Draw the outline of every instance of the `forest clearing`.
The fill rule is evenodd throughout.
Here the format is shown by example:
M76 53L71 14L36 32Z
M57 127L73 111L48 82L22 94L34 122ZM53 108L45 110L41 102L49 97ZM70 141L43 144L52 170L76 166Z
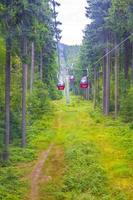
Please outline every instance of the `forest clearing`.
M78 98L72 97L72 101L70 105L66 105L63 100L57 101L54 102L54 119L50 118L49 122L44 118L32 125L31 130L36 136L30 139L30 145L26 151L19 152L20 149L12 153L12 164L15 166L9 166L2 169L1 167L1 181L3 181L1 195L3 200L9 199L16 200L26 200L30 199L35 200L81 200L103 199L112 200L132 200L133 196L133 162L132 158L133 154L133 129L127 125L118 120L114 121L111 117L106 118L102 116L98 110L94 111L91 103L82 100ZM41 164L38 163L44 159L46 160ZM36 184L33 183L34 179L36 180ZM47 124L44 129L45 122Z
M133 200L133 0L33 0L1 0L0 3L0 200Z

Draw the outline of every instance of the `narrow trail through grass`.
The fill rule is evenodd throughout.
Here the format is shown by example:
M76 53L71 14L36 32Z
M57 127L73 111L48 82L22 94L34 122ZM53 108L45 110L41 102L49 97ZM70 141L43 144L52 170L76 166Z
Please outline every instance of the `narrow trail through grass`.
M133 175L132 148L131 142L133 130L126 130L122 123L109 118L105 119L98 111L94 111L90 103L73 98L71 105L67 106L61 101L55 103L56 110L55 119L53 126L53 130L55 133L54 141L53 142L55 146L50 153L48 160L45 163L42 169L39 184L39 195L38 200L115 200L133 200Z
M40 156L37 163L32 172L31 177L31 200L37 200L38 198L38 181L40 180L38 180L40 176L41 172L43 166L46 161L46 160L48 157L51 150L53 146L52 144L51 144L48 149L48 150L43 152Z

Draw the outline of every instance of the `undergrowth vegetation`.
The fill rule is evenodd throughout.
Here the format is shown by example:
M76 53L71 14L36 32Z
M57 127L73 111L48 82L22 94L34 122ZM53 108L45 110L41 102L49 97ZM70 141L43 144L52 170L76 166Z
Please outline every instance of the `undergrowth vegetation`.
M46 184L41 186L40 195L41 195L40 200L47 200L51 199L56 200L126 200L132 200L132 182L133 178L132 161L133 152L132 147L133 135L130 127L119 120L114 120L110 117L106 118L101 114L99 110L94 111L92 107L91 103L80 101L80 99L73 99L71 105L66 106L60 102L61 109L58 108L56 122L56 130L57 134L55 142L59 147L57 148L64 147L64 175L58 174L60 177L60 181L56 179L57 173L55 176L54 173L55 165L52 166L51 160L48 161L48 165L52 168L48 174L48 176L52 176L51 180ZM60 160L55 162L60 162Z
M29 178L30 179L29 175L31 172L34 165L33 163L36 161L40 152L45 150L48 146L55 135L54 130L53 132L51 128L53 123L54 111L49 113L48 110L45 115L37 120L29 124L27 128L27 146L24 150L20 147L18 147L18 140L14 141L14 144L10 146L10 159L8 163L5 163L1 162L0 171L0 200L26 200L30 197L27 196L30 188Z
M62 189L63 195L64 198L65 196L65 199L83 199L83 198L87 200L87 198L99 198L99 194L102 198L103 195L107 195L107 178L104 170L99 164L97 158L98 152L95 148L94 145L88 142L81 142L83 143L76 142L78 143L74 144L67 149L66 154L66 159L69 163L68 164L68 168L64 177L64 185Z
M74 97L70 105L66 106L64 100L58 101L54 101L51 108L52 112L43 115L38 119L28 125L27 130L28 135L27 140L27 148L23 150L19 147L11 146L10 159L8 166L3 164L0 168L0 182L2 183L0 186L0 200L28 200L30 188L29 176L35 164L39 154L43 151L48 148L49 144L53 143L55 147L51 151L50 155L43 169L39 184L39 195L38 200L132 200L133 197L132 192L133 171L132 167L133 153L133 130L131 124L126 124L119 119L115 120L110 117L106 118L97 110L93 111L92 104L87 101L83 101Z
M133 102L132 104L133 100L133 88L130 88L127 93L125 97L125 94L121 102L121 115L123 119L124 122L128 122L132 123L133 121Z

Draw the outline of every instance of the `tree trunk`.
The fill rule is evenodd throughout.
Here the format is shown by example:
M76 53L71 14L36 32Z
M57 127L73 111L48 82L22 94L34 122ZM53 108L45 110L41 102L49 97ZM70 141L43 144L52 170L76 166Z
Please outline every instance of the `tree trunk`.
M41 50L40 57L40 67L39 72L41 81L43 78L43 55Z
M32 42L31 47L31 71L30 84L30 91L31 93L33 89L34 75L35 61L35 47L34 42Z
M93 97L94 109L96 106L96 94L97 90L96 92L97 86L96 80L97 82L96 77L97 76L96 72L97 74L96 70L96 66L94 66L94 84L93 93Z
M133 41L132 43L132 56L131 60L132 58L131 65L131 84L133 87Z
M86 90L86 99L89 100L89 92L90 88L88 87Z
M105 104L106 100L105 102L106 98L106 58L104 58L103 65L103 114L105 114L105 109L106 111L105 107L107 106Z
M118 62L119 56L119 49L116 49L115 52L115 71L114 69L115 75L115 118L117 118L118 114L118 103L119 99L118 101L119 95L119 77L118 79L119 71L119 60ZM115 47L117 44L117 38L115 38Z
M98 104L100 101L100 81L99 83L100 75L100 66L98 66L97 75L97 98Z
M3 158L4 161L7 161L9 158L9 148L10 132L10 81L11 77L10 72L11 74L10 70L11 66L11 39L9 36L6 40L6 58L5 75L5 126L4 141Z
M109 53L106 57L106 83L105 88L106 86L105 93L105 115L109 115L109 111L110 101L110 55ZM110 52L109 51L109 37L107 40L107 44L106 53Z
M23 56L22 71L22 147L25 147L26 145L26 96L27 80L26 82L27 78L27 39L25 36L23 39Z
M125 64L124 68L125 74L125 79L128 80L129 64L130 58L130 43L128 39L124 44L124 48L125 60Z
M60 71L61 69L60 70L61 67L60 54L60 49L59 42L57 42L57 47L58 59L58 65Z

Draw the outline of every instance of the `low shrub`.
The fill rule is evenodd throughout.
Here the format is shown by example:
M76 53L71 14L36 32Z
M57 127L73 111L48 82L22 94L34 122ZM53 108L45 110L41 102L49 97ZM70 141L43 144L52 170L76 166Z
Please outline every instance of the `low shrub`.
M121 115L125 123L126 122L132 122L133 120L133 88L130 88L127 93L126 96L124 96L121 102Z

